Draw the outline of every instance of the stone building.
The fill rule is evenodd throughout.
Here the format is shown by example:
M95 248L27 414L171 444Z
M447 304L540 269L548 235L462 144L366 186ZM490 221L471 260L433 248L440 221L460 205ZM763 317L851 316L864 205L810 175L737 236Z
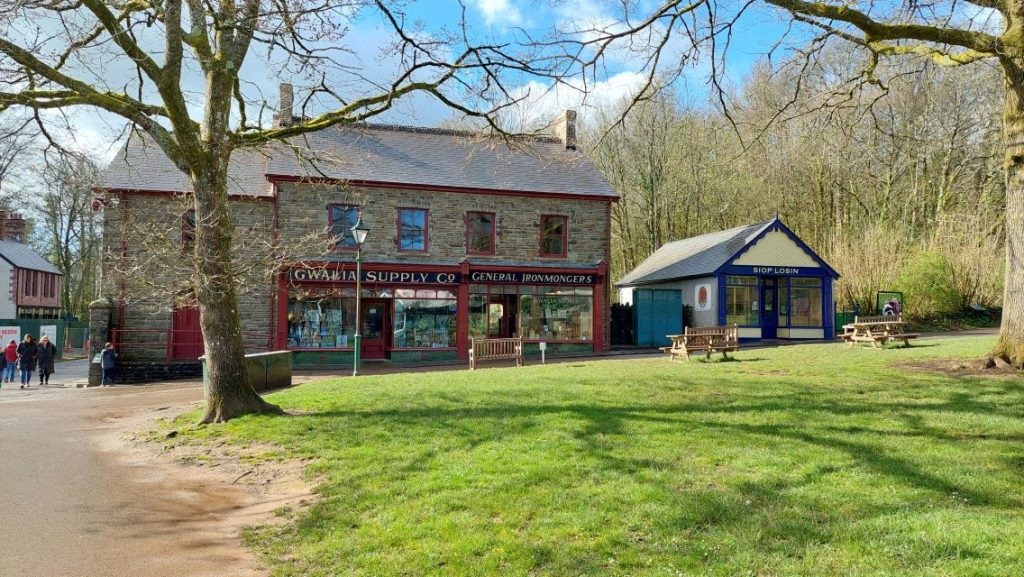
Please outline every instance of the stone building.
M549 354L601 352L609 347L609 296L610 206L618 197L594 166L575 148L575 114L569 110L558 124L558 137L540 137L510 143L464 131L367 124L330 129L256 151L240 151L232 157L230 193L237 261L266 261L274 272L242 283L239 305L248 349L291 349L297 365L350 364L355 326L355 243L350 230L358 218L371 229L362 248L362 358L407 363L464 361L471 337L523 337L529 355L544 341ZM111 336L125 357L156 362L194 360L203 350L195 309L166 291L189 272L179 249L154 249L161 241L172 247L189 244L193 219L179 193L190 190L188 181L154 145L134 136L103 174L108 271L128 270L117 262L167 261L147 276L108 272L106 289L112 301Z

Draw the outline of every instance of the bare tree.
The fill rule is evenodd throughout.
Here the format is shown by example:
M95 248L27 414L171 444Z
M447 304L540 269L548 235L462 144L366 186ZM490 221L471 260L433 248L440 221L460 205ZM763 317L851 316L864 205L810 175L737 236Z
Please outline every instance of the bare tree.
M770 56L790 47L800 56L794 81L797 93L820 66L825 47L835 42L847 42L857 47L864 58L857 72L820 99L820 106L839 110L866 93L879 101L886 93L885 60L924 60L951 67L990 62L998 64L1004 89L1003 125L1004 143L1003 158L1006 174L1006 202L1005 207L1006 261L1003 316L999 339L990 355L1024 368L1024 32L1024 4L1016 0L971 0L967 2L810 2L803 0L751 0L735 3L712 0L667 0L653 8L643 3L609 1L600 4L610 16L582 29L576 25L541 45L554 48L549 57L560 62L566 75L597 79L609 55L626 50L646 71L646 88L659 84L666 74L680 74L688 63L702 56L710 66L712 86L724 109L727 94L724 70L737 22L750 10L773 9L789 24L776 45L764 47ZM780 103L774 119L784 119L796 101ZM643 100L642 96L633 100L634 106Z
M501 71L528 67L498 45L473 44L463 21L455 30L429 32L407 21L397 0L249 0L134 2L106 2L99 0L0 0L0 110L27 108L42 129L74 107L90 107L124 119L146 134L190 180L197 227L191 257L202 332L206 343L208 388L205 422L223 421L250 412L279 413L280 409L262 400L245 381L243 345L232 263L232 232L228 214L228 163L234 151L295 137L336 125L362 121L389 110L402 99L418 94L427 95L464 114L489 119L496 108L491 102L507 96ZM257 82L243 75L243 67L258 54L269 54L267 67L307 80L314 87L302 101L300 118L271 127L265 115L273 106L262 97ZM360 66L345 38L354 22L374 19L386 44L389 67ZM392 70L386 79L370 77L371 67Z
M84 156L53 155L36 175L34 187L42 188L31 195L32 208L38 217L34 241L40 252L48 257L64 276L61 298L62 308L66 313L85 316L88 312L88 303L96 298L101 255L101 230L95 213L92 209L93 188L98 181L99 168L93 160Z

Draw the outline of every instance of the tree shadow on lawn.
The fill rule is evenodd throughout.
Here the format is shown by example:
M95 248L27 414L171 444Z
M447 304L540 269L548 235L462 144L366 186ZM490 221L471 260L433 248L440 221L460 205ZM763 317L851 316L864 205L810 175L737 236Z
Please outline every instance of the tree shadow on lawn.
M955 493L965 496L973 503L1006 508L1023 506L1019 500L1008 496L991 494L952 482L899 456L897 451L885 450L872 444L856 442L842 437L853 434L872 434L883 444L887 437L917 437L945 443L960 443L966 439L997 442L1021 442L1024 434L966 435L926 426L922 413L958 413L1021 418L1021 410L1009 411L995 403L979 400L969 392L954 392L947 399L926 403L850 402L816 399L812 395L750 403L686 403L621 406L604 406L581 403L553 404L507 404L458 408L432 408L428 407L359 412L331 411L307 415L315 419L361 421L369 417L397 432L405 428L415 438L437 435L459 441L458 446L465 450L518 435L527 435L547 425L545 417L569 415L581 422L571 435L588 454L598 459L609 469L629 473L667 467L666 461L655 458L624 457L616 454L623 436L636 435L639 422L720 431L723 436L740 434L765 439L781 439L844 453L860 466L874 473L892 478L906 485L929 490L945 495ZM901 418L910 430L898 431L852 426L845 428L828 424L837 415L880 414ZM763 415L781 412L806 415L800 427L780 423L736 422L734 418L749 415L763 421ZM429 468L429 463L419 463L415 469ZM693 417L719 415L722 419Z

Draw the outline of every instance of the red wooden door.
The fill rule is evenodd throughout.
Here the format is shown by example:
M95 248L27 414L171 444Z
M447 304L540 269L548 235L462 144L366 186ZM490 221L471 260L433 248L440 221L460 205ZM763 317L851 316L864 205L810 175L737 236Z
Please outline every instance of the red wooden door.
M362 300L362 308L361 355L364 360L385 359L386 351L387 309L388 301L380 300Z
M199 311L197 307L187 307L177 309L173 312L172 321L172 359L177 360L189 359L193 360L204 354L204 343L199 322Z

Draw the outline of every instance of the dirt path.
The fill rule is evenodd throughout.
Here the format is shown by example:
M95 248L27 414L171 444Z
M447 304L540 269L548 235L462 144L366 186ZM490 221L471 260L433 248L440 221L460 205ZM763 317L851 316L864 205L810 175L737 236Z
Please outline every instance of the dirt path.
M175 464L170 458L156 458L151 450L133 446L124 441L126 431L137 429L158 415L172 413L201 400L201 388L194 383L142 387L121 387L105 389L0 389L0 575L25 577L44 576L177 577L262 575L254 558L240 543L239 532L243 526L267 519L271 510L299 499L303 491L295 479L271 486L268 478L251 480L262 485L235 484L241 465L199 468Z

